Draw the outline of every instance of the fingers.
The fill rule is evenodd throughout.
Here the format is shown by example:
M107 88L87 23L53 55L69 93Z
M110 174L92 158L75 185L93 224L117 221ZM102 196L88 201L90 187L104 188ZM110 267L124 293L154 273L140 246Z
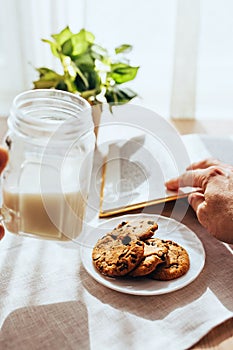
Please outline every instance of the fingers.
M214 166L206 169L192 170L186 172L178 178L172 179L165 183L166 186L168 190L178 190L179 187L186 187L188 186L201 188L204 192L209 181L213 178L218 175L225 175L224 170L219 167L214 167Z
M8 159L8 153L5 149L1 148L0 149L0 175L2 171L5 167L7 163Z
M222 162L217 159L212 158L208 158L198 162L193 163L189 166L188 166L186 170L207 169L205 168L212 166L228 167L230 166Z
M6 232L4 232L4 228L0 223L0 240L4 237L4 233Z

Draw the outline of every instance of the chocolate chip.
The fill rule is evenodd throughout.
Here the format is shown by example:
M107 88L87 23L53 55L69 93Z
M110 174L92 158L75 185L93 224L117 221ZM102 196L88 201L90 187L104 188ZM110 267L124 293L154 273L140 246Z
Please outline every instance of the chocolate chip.
M137 255L135 254L131 254L131 257L135 259L137 259Z
M154 221L149 220L148 222L147 220L147 224L152 225L154 225Z
M123 221L121 222L121 226L123 226L127 224L127 222Z
M128 269L128 265L127 262L123 262L120 267L119 270L120 271L125 271L123 270Z
M128 245L131 241L131 238L129 236L125 236L124 238L123 236L122 242L124 245Z
M9 150L11 149L12 141L8 135L5 140L5 142Z

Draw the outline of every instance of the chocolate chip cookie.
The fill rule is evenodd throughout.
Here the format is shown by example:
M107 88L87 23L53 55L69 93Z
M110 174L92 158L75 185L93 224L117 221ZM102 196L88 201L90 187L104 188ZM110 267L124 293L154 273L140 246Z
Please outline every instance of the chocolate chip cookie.
M183 275L189 270L190 264L189 256L187 252L183 247L176 243L170 240L162 240L162 241L167 248L168 250L166 254L166 259L164 263L157 266L155 270L149 276L156 280L164 280L162 281L171 280L177 278Z
M143 240L151 238L158 227L157 223L152 219L147 218L143 219L139 219L135 219L130 221L121 222L117 227L113 229L112 233L113 233L120 236L131 234L131 235L135 235L138 239Z
M144 256L142 260L136 268L129 273L130 276L134 277L138 277L145 276L149 274L156 269L157 266L165 261L165 257L168 250L168 249L160 239L156 238L150 238L152 239L145 240L144 243Z
M95 266L98 271L103 274L110 277L124 276L134 269L140 262L143 258L144 250L144 243L131 234L130 233L119 236L120 235L112 233L105 234L105 236L98 240L92 252L92 259Z

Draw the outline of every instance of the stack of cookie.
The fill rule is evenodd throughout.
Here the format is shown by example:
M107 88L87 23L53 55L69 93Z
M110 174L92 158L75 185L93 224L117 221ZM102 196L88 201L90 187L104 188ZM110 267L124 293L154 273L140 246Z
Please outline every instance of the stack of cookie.
M151 219L136 219L129 222L122 222L110 232L98 240L92 251L92 260L97 270L102 274L111 277L116 277L129 276L133 278L146 276L158 280L171 280L179 277L185 274L189 269L190 263L187 251L180 245L170 240L164 240L153 237L158 227L157 223Z

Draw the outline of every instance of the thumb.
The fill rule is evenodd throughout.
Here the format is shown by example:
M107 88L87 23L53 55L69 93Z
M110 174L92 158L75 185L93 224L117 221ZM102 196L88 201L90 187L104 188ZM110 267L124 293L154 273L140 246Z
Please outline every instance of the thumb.
M202 226L206 228L208 231L209 222L208 217L209 217L207 209L207 204L205 200L204 195L201 193L195 192L197 193L193 193L188 196L188 200L190 204L193 208L196 213L198 220Z
M191 193L188 197L189 204L191 205L195 212L198 212L198 209L202 206L205 201L204 195L202 193L196 192L195 193Z

